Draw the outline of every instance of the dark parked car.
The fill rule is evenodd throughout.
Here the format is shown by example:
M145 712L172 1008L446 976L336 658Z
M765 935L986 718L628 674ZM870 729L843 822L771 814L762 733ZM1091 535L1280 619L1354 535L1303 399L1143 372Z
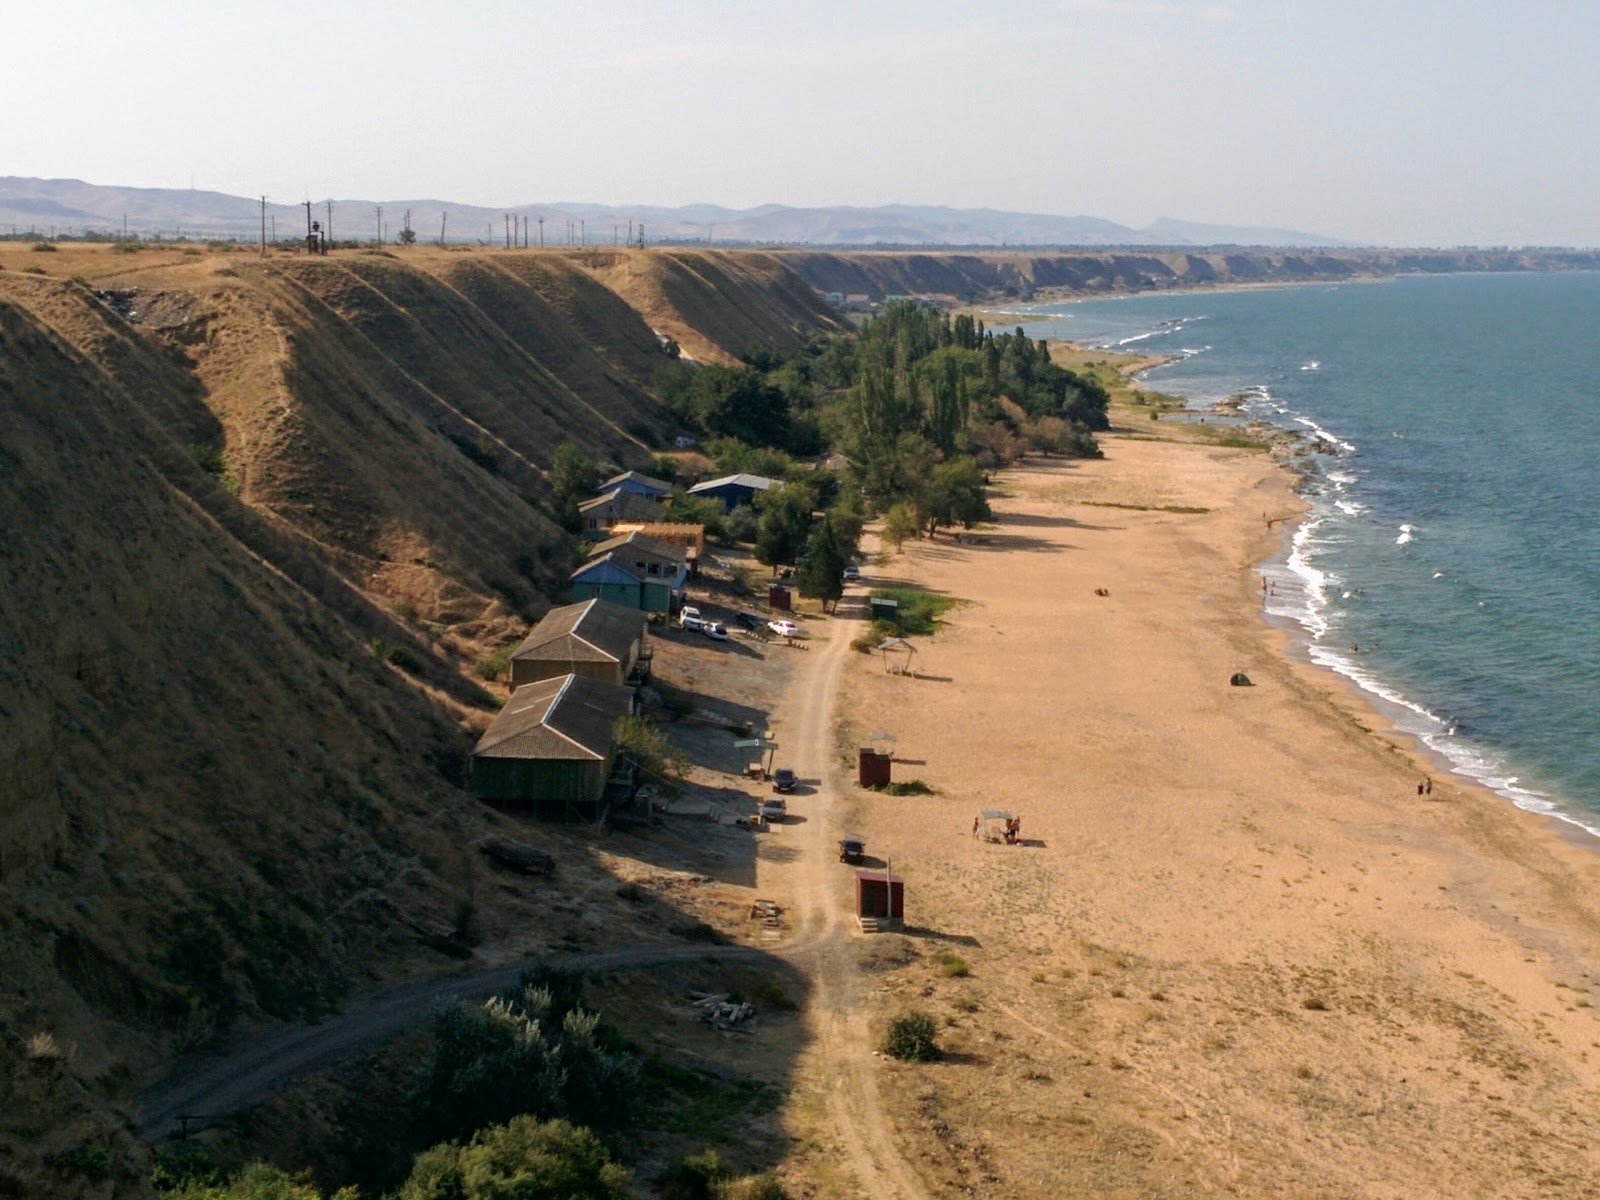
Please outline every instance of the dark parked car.
M839 861L858 865L863 861L864 851L864 841L857 837L845 837L839 843Z
M761 628L764 624L763 618L754 613L741 611L734 614L734 622L742 628L753 631Z
M795 772L788 768L779 768L773 773L772 784L774 792L789 792L795 787L797 781Z

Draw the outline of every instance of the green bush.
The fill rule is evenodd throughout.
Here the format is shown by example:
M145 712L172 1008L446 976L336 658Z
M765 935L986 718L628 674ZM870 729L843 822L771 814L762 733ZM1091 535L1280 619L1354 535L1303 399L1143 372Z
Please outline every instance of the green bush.
M508 668L519 643L510 642L494 651L490 656L477 663L474 668L475 673L484 680L493 681L500 679Z
M630 1194L627 1170L615 1163L593 1132L562 1120L543 1122L521 1115L507 1123L480 1131L467 1146L450 1143L438 1145L416 1157L411 1173L398 1193L398 1200L625 1200Z
M666 1170L657 1181L663 1200L719 1200L723 1185L730 1177L730 1173L721 1163L715 1150L707 1149L696 1155L685 1156Z
M614 1047L595 1015L577 1008L577 985L548 980L556 989L527 975L518 987L477 1007L459 1003L442 1011L434 1020L434 1048L407 1098L422 1145L461 1136L525 1113L542 1119L563 1118L587 1125L625 1122L632 1113L639 1072L635 1057Z
M944 949L937 952L935 958L939 965L942 974L951 977L964 977L970 974L970 964L960 955L948 949Z
M910 635L932 635L943 612L964 602L956 598L912 588L883 588L873 590L870 595L877 598L890 598L898 602L894 624L894 632Z
M925 1012L913 1010L891 1020L881 1047L882 1052L901 1061L927 1062L936 1060L939 1056L934 1018Z
M774 1174L764 1173L747 1179L733 1194L740 1200L791 1200L791 1196Z
M58 248L53 242L41 241L32 246L33 252L57 252Z

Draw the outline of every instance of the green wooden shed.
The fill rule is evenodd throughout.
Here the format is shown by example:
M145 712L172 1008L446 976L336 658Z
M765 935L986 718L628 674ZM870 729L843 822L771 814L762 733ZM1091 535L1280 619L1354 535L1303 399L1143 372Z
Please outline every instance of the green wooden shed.
M471 776L474 793L487 801L568 811L598 806L604 793L613 756L613 728L617 719L634 712L633 689L595 678L571 674L518 687L475 747L471 757Z

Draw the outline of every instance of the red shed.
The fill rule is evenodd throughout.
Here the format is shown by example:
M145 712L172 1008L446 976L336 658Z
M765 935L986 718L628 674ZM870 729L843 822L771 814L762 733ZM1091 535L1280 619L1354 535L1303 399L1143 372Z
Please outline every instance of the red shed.
M871 747L861 747L859 751L858 764L858 779L861 787L880 787L891 783L892 754L878 751Z
M872 932L885 929L899 930L904 928L904 879L885 870L856 871L856 898L857 916L863 931Z
M781 611L790 611L792 602L790 589L776 583L770 583L768 591L768 603L771 608Z

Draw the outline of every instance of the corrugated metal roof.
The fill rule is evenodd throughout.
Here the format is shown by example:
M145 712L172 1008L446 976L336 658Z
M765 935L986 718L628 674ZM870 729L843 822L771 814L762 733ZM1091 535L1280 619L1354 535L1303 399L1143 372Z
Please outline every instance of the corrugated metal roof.
M597 761L605 759L612 746L612 729L617 719L631 713L633 694L630 688L583 676L567 675L519 686L472 751L475 757Z
M735 485L763 491L775 486L775 481L769 478L746 473L738 473L703 482L688 489L689 493L697 493L728 485Z
M643 640L646 621L641 611L598 599L553 608L536 626L513 654L514 659L534 658L567 661L606 661L623 662L634 642Z
M649 489L663 493L670 493L672 489L671 484L636 471L628 471L607 479L600 485L602 489L611 489L630 482Z

